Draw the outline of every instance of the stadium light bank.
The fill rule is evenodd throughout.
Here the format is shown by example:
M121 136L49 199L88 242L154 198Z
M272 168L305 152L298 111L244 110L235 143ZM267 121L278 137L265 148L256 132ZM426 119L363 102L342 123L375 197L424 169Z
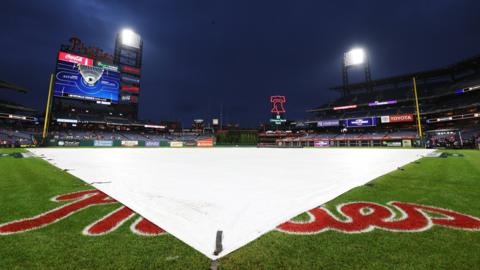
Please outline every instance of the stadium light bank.
M348 95L350 93L349 88L349 80L348 71L350 67L360 66L364 66L365 72L365 81L368 86L371 82L371 76L370 65L367 53L365 49L360 47L356 47L344 53L343 61L342 66L342 71L343 87L344 95Z
M132 30L128 28L126 28L122 30L121 29L120 36L122 44L132 47L137 48L141 47L140 46L140 41L141 39L139 35Z

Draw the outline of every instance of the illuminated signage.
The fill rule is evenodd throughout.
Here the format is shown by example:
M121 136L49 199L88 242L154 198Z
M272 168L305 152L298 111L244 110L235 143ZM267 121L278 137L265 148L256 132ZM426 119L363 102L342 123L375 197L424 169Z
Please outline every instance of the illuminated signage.
M80 64L88 66L93 66L93 59L72 54L64 52L59 52L58 56L58 60L69 62L73 63Z
M139 92L140 88L138 87L132 86L122 85L121 88L122 91L138 92Z
M91 58L98 59L105 59L109 61L113 61L113 56L105 52L101 49L97 47L92 46L88 46L82 42L79 38L73 37L68 41L70 41L70 45L62 45L62 46L65 50L81 54L82 55L87 55Z
M325 120L321 121L318 121L317 123L317 127L327 127L340 126L340 121L338 120Z
M62 123L78 123L78 120L72 119L67 119L59 118L58 117L57 122Z
M165 129L166 127L167 126L159 125L144 125L145 128L149 128L160 129Z
M352 109L357 108L357 105L348 105L344 106L339 106L332 108L335 110L339 110Z
M275 117L277 118L271 119L270 118L270 122L272 122L276 124L277 125L279 125L287 121L285 120L287 119L282 119L280 115L279 114Z
M200 147L212 147L214 143L213 142L213 138L207 138L205 139L197 140L197 146Z
M273 107L272 107L271 111L272 113L276 113L278 115L286 112L283 105L286 103L286 100L285 96L271 96L270 99L271 102Z
M399 115L381 116L381 122L384 123L389 123L408 122L413 122L414 120L413 114L403 114Z
M96 61L96 66L101 67L105 69L106 69L118 72L118 67L116 66L114 66L102 63L103 62L98 61L97 63Z
M471 113L469 114L459 115L455 115L446 117L436 118L431 119L427 119L427 123L443 122L448 121L454 121L458 120L475 118L480 117L480 113Z
M102 101L114 103L118 103L118 99L120 84L120 73L110 70L104 69L100 67L88 66L76 63L72 61L70 62L59 60L57 64L54 87L54 95L58 97L63 97L93 101ZM65 56L69 59L76 59L80 61L84 61L79 58L69 58Z
M476 90L480 88L480 85L476 85L474 86L468 87L461 89L454 90L456 94L460 94L471 91Z
M391 100L389 101L375 101L368 104L370 106L375 106L390 105L395 104L398 102L395 100Z
M370 117L366 118L358 118L348 119L345 121L347 127L361 127L372 126L376 126L376 118L374 117Z
M135 103L139 102L138 101L138 97L134 96L126 95L122 95L121 100L124 101L129 101Z
M139 73L140 75L140 69L135 68L127 66L122 66L121 68L123 72L126 72L138 75Z
M140 82L141 81L137 78L123 74L122 77L122 79L123 81L135 84L139 84Z

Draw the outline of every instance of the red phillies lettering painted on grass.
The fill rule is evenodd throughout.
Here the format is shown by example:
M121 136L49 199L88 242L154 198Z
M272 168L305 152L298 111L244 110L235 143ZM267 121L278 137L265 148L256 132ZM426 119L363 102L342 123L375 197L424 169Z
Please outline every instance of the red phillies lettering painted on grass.
M325 208L321 207L313 209L308 212L310 220L303 222L290 221L278 226L277 230L288 233L305 234L312 234L332 230L345 233L359 233L366 232L376 229L399 232L418 232L428 230L434 225L438 225L449 228L465 230L480 230L480 219L450 210L417 204L400 202L390 202L389 205L397 209L402 215L397 217L390 207L383 206L375 203L367 202L353 202L339 205L336 210L342 215L342 220Z
M74 201L39 215L29 218L18 220L4 224L0 224L0 235L5 235L19 233L37 229L53 224L73 214L92 206L116 203L118 202L104 194L97 190L89 190L71 193L54 197L52 201L58 202L67 201ZM123 206L90 225L85 228L83 232L86 235L102 235L113 231L136 214L132 210ZM139 218L131 228L132 232L142 235L158 235L164 233L164 230L154 225L146 219Z
M450 210L429 206L411 203L397 202L390 202L388 207L370 202L352 202L339 205L336 209L340 215L333 214L324 207L315 208L307 212L310 219L304 222L290 221L278 226L277 230L282 232L300 234L312 234L332 230L345 233L359 233L366 232L376 229L399 232L418 232L428 230L434 225L450 228L463 230L480 231L480 218L474 217ZM0 235L6 235L24 232L41 228L55 223L91 206L118 203L99 190L87 190L56 196L52 200L56 202L73 201L59 207L34 217L22 219L0 225ZM83 231L83 235L95 236L104 235L114 231L137 214L126 206L122 206L89 225ZM165 234L164 230L142 217L138 217L130 226L130 230L135 234L149 236ZM399 210L400 215L396 214L393 209Z

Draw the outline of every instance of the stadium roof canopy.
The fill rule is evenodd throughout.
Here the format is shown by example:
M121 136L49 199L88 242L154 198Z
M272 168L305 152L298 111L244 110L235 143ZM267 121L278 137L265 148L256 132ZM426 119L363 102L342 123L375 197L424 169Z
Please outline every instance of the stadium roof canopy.
M0 81L0 89L5 89L12 90L20 92L25 93L28 91L24 88L8 82L1 80Z
M410 83L413 76L419 81L423 80L425 81L442 77L448 78L454 82L457 78L463 77L464 73L470 71L476 71L480 70L480 55L475 56L445 67L431 70L410 73L371 81L370 83L365 82L348 85L348 90L349 92L365 90L366 89L373 89L399 85L403 83ZM336 86L329 89L339 91L344 91L344 86Z
M0 111L5 110L13 110L25 112L37 112L37 110L32 108L26 107L22 105L0 99Z

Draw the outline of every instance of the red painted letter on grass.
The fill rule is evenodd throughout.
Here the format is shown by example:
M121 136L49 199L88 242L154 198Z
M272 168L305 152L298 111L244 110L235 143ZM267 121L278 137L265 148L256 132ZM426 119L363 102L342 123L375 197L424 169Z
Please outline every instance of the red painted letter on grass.
M88 190L57 196L52 200L57 201L76 200L71 203L62 206L42 214L29 218L19 220L0 225L0 235L4 235L18 233L36 229L52 224L73 214L90 206L111 203L115 203L116 201L110 198L105 194L97 190Z

